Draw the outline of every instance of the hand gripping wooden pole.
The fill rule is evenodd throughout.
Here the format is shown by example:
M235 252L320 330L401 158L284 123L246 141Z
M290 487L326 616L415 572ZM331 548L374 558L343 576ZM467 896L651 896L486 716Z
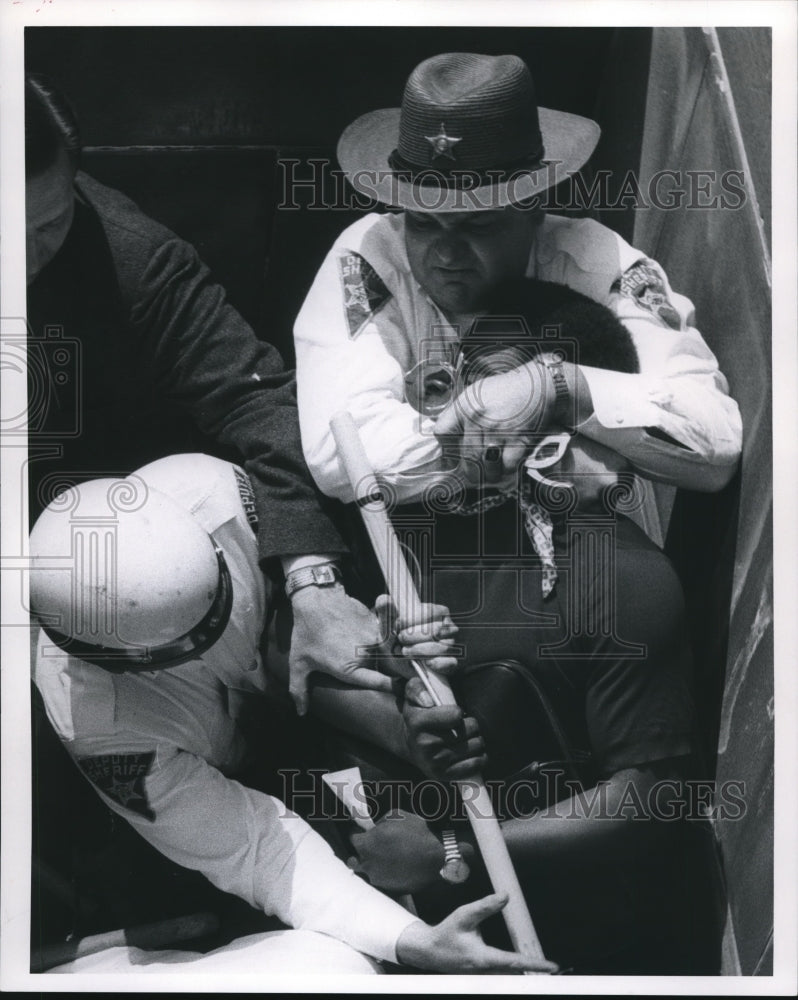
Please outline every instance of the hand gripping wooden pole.
M355 424L347 411L333 415L330 425L344 467L355 494L355 498L386 582L387 588L401 618L405 620L417 620L421 602L412 576L402 553L398 538L390 520L380 484L369 464ZM533 959L545 959L485 784L480 778L456 782L494 890L509 897L503 915L514 948L517 952ZM413 660L413 667L437 705L452 705L457 703L446 679Z

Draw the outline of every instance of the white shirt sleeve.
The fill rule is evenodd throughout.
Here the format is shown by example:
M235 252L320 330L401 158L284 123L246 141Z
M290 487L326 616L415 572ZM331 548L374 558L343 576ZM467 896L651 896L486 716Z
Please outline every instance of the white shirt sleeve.
M734 472L741 451L742 425L739 411L715 357L694 325L694 306L687 297L674 293L662 268L609 230L591 220L568 221L556 219L539 276L564 283L608 306L630 331L640 360L640 374L633 375L581 366L592 396L594 414L578 428L582 433L624 455L643 475L677 486L704 491L722 488ZM653 302L634 293L635 273L640 287L647 274L656 293Z
M396 942L404 929L418 919L355 875L308 824L277 799L247 787L225 775L196 753L179 749L179 745L162 735L169 727L219 761L237 759L229 721L214 690L199 692L190 686L160 690L155 683L133 698L120 693L111 674L58 652L53 655L51 645L42 634L35 664L35 679L54 730L102 800L160 852L182 866L203 873L217 888L236 895L291 927L326 933L375 958L396 961ZM168 707L179 695L180 707Z
M236 895L293 928L311 930L330 935L378 959L396 962L396 943L403 930L417 918L357 877L333 852L327 843L302 819L279 800L245 786L223 774L196 755L161 745L143 784L151 819L124 807L96 789L108 806L130 823L154 847L176 863L204 874L217 888ZM131 745L116 740L112 748L104 741L80 741L70 749L79 756L140 751L145 744L138 739Z
M608 303L632 334L640 364L640 374L633 375L582 366L593 401L593 416L579 427L580 432L626 456L635 468L648 477L685 488L706 491L722 488L733 473L741 451L742 427L738 405L728 394L728 385L714 357L698 331L689 325L678 331L664 326L655 317L626 297L614 293Z
M416 500L442 473L441 448L433 434L434 420L418 413L404 398L404 372L412 366L405 323L393 294L373 311L354 334L349 329L340 270L341 245L336 245L323 263L295 322L299 422L306 461L321 491L348 503L354 496L341 462L329 426L331 417L340 411L348 411L356 424L372 469L393 489L397 502ZM407 362L404 370L400 358Z

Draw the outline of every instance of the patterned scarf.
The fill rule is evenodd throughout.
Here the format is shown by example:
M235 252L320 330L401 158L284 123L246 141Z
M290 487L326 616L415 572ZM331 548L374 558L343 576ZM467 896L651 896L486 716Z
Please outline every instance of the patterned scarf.
M468 504L462 503L451 508L452 512L463 515L470 515L498 507L512 499L516 499L523 516L524 524L529 539L542 564L542 593L545 600L552 593L558 577L555 561L555 555L553 539L553 523L547 510L531 499L528 489L520 488L481 498Z

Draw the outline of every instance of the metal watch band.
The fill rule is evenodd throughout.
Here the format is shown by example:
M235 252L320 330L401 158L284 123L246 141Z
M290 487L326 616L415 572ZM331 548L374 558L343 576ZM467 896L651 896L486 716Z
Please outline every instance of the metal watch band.
M341 574L336 564L332 563L323 563L300 568L288 573L285 580L285 595L290 598L295 592L309 586L329 586L341 580Z
M553 418L556 423L566 427L570 426L572 419L569 388L563 367L562 358L550 356L544 359L544 363L551 373L555 392L555 398L553 412Z
M444 849L444 863L439 873L444 880L451 884L461 884L467 880L470 874L470 869L467 863L463 858L457 842L455 832L450 829L442 831L442 841Z
M442 834L442 841L445 853L445 861L457 859L461 858L461 854L456 839L454 830L445 830Z

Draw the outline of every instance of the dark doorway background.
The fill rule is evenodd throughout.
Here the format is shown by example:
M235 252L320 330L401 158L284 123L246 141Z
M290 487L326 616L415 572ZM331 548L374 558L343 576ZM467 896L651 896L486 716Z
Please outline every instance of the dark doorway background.
M605 134L593 164L639 163L650 31L630 29L623 70L613 58L614 29L402 28L110 28L26 29L26 69L47 74L73 102L81 123L85 169L99 180L124 190L145 210L194 244L237 306L260 335L279 346L288 364L293 360L291 325L305 291L330 243L353 217L344 204L335 213L312 210L313 159L334 163L335 148L341 131L362 112L399 105L406 76L419 61L440 51L514 52L526 60L534 74L540 104L598 118ZM279 160L300 160L293 176L309 185L297 193L301 210L279 210L284 172L278 166ZM611 89L617 92L620 77L639 81L627 90L622 105L601 96ZM632 208L615 213L614 227L631 239Z

